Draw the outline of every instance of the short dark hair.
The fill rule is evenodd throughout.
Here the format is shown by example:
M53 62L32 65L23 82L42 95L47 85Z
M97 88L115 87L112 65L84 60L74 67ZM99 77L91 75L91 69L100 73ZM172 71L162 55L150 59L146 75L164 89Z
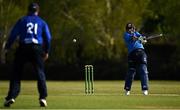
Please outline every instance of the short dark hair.
M135 27L133 23L127 23L126 26L126 30L128 30L134 28L135 30Z
M33 3L29 4L28 8L28 12L34 13L39 11L39 5L36 3Z

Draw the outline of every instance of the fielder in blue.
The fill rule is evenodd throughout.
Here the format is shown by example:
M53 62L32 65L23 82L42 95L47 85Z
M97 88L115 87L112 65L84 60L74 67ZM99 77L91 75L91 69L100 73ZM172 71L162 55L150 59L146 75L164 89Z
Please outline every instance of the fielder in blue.
M49 29L47 23L38 16L39 10L39 5L36 3L31 3L28 7L28 14L25 16L19 19L13 28L11 32L5 47L5 51L6 51L10 48L14 41L18 38L19 41L19 45L16 51L13 66L13 70L11 75L9 91L5 101L4 104L5 107L10 107L11 104L13 104L20 91L20 82L22 74L24 64L28 62L31 62L35 70L37 78L37 83L39 95L39 100L40 106L44 107L47 106L46 98L47 96L47 92L46 79L44 71L44 61L48 58L48 54L50 49L50 45L51 37Z
M134 77L137 71L139 73L141 81L141 88L144 95L148 95L148 79L147 62L147 56L144 50L143 43L147 42L146 41L142 39L142 35L138 32L135 30L135 26L131 23L128 23L126 26L126 32L124 34L124 40L126 45L128 49L128 71L125 80L125 87L124 85L125 93L126 95L130 95L131 88Z

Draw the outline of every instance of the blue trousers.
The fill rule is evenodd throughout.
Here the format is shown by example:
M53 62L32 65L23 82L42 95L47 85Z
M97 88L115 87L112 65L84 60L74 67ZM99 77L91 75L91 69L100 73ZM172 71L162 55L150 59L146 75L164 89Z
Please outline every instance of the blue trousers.
M132 83L134 79L134 77L137 71L139 73L141 82L141 89L144 90L148 90L148 82L149 78L148 77L147 62L147 56L143 49L137 49L135 50L128 55L128 70L125 80L125 84L124 89L130 91L131 89Z
M43 58L43 51L41 46L40 45L28 44L29 45L25 44L27 45L20 45L20 46L17 50L15 54L15 57L13 67L11 74L9 89L8 96L7 94L6 100L13 98L15 99L18 95L20 91L21 79L22 74L25 63L30 62L31 62L33 66L36 73L37 79L37 84L39 95L39 99L45 99L47 96L46 78L45 76L44 69L44 62L42 56Z

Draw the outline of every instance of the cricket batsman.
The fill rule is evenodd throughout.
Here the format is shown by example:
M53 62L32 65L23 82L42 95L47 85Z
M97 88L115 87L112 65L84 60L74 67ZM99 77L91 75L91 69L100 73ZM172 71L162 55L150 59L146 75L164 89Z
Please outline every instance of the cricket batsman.
M144 38L140 33L135 30L135 28L134 24L130 23L127 23L126 28L126 32L124 34L124 40L128 50L128 71L126 75L125 81L125 85L124 87L125 91L125 95L130 95L131 88L134 77L137 71L139 73L141 82L141 88L144 95L148 95L148 78L147 61L147 56L144 50L143 43L146 43L146 40L142 39Z
M12 72L10 77L10 81L9 90L7 97L5 98L4 107L8 107L15 102L15 100L19 94L20 90L20 82L22 74L24 64L28 62L31 62L35 70L37 78L37 84L39 95L39 100L40 106L45 107L47 106L46 98L47 96L47 92L46 79L44 71L44 61L48 58L48 54L50 49L50 45L51 37L50 33L49 28L46 22L38 16L39 10L39 5L36 3L31 3L28 7L28 14L25 16L19 19L15 25L12 30L5 46L5 51L9 50L14 41L18 38L19 44L15 54L15 59L14 59Z

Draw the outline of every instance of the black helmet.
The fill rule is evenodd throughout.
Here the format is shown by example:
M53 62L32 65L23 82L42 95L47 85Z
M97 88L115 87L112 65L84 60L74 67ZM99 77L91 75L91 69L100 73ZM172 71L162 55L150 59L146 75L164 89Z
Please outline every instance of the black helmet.
M126 30L132 29L136 29L135 28L134 24L130 23L127 23L126 28Z
M32 13L34 13L38 11L39 11L39 5L36 3L31 3L28 7L28 11Z

